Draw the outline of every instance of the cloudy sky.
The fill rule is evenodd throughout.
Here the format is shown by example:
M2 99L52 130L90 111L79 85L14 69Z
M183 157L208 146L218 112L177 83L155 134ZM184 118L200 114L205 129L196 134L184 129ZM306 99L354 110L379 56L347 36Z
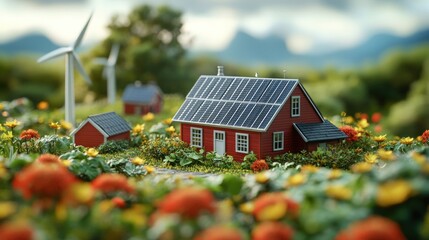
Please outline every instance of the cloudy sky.
M137 4L149 4L154 5L167 4L183 12L184 28L184 39L188 42L192 38L192 49L216 50L223 48L231 39L236 31L241 29L257 37L263 37L269 34L275 34L283 37L288 47L296 53L325 51L352 46L378 32L386 32L398 35L407 35L429 26L429 0L270 0L0 0L0 41L7 40L30 31L38 31L43 32L59 44L67 45L73 42L92 10L94 10L94 15L86 35L84 41L96 41L104 38L107 34L105 26L113 14L126 14Z

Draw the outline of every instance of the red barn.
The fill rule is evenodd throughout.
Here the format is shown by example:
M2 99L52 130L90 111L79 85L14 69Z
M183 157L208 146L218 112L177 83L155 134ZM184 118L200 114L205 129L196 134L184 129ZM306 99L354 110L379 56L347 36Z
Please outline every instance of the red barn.
M159 88L155 83L151 83L144 85L138 81L134 84L128 85L124 91L122 99L124 106L124 113L128 115L142 115L146 114L150 112L154 113L158 113L162 110L163 100L163 96L162 92Z
M74 139L74 143L77 145L81 145L87 147L97 147L107 141L116 140L129 140L131 127L129 125L124 119L114 112L105 113L96 115L91 115L76 128L71 134Z
M198 148L203 148L207 151L215 151L220 154L228 154L240 161L252 150L259 158L278 155L288 152L297 152L304 149L310 151L338 142L347 137L338 128L324 118L300 82L296 79L284 79L249 77L223 76L222 70L217 76L204 75L199 78L186 97L185 101L172 120L181 123L181 136L182 140Z

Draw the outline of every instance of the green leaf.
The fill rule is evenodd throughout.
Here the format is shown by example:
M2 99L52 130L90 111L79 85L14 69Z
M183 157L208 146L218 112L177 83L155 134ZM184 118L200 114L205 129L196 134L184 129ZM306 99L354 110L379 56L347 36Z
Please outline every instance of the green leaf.
M240 193L241 189L243 186L244 182L242 178L234 175L225 175L221 184L220 184L224 192L226 192L231 195L236 195Z

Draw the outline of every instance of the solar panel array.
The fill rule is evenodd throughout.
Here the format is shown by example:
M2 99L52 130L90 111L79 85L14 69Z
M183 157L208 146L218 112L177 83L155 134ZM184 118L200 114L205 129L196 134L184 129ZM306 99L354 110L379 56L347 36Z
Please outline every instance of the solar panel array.
M224 76L201 76L188 94L185 101L176 114L173 119L174 121L206 124L258 130L265 130L288 97L291 91L299 81L295 80L260 78L230 77Z

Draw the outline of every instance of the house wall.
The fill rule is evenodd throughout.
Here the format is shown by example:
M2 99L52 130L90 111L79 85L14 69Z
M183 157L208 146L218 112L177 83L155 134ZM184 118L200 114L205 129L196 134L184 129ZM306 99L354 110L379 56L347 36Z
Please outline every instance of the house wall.
M230 129L212 127L193 124L187 124L181 123L181 139L189 144L190 144L190 132L191 127L203 128L203 147L207 152L214 151L214 131L225 131L225 149L227 154L233 156L234 160L241 162L247 154L245 153L240 153L235 151L235 143L236 133L243 133L249 135L249 154L251 150L258 156L260 156L261 150L261 133L249 131Z
M97 147L103 143L104 143L104 137L91 123L87 122L85 125L76 132L74 137L75 139L74 141L76 145L81 145L87 147Z
M144 115L150 112L154 113L158 113L161 111L162 107L162 103L160 102L155 102L157 103L146 105L148 104L138 104L128 103L124 103L124 113L128 115L136 115L136 114L140 115Z
M309 100L299 85L294 90L291 96L300 96L300 117L291 117L291 98L289 98L267 131L267 132L262 133L261 140L262 144L261 149L261 158L265 158L267 156L274 156L289 152L298 152L303 149L307 149L306 143L302 139L293 127L293 123L307 123L322 122L322 120L319 116ZM273 151L273 132L284 131L284 149L279 151Z
M130 138L130 132L125 132L120 134L119 134L108 137L107 140L111 141L116 140L129 140Z

